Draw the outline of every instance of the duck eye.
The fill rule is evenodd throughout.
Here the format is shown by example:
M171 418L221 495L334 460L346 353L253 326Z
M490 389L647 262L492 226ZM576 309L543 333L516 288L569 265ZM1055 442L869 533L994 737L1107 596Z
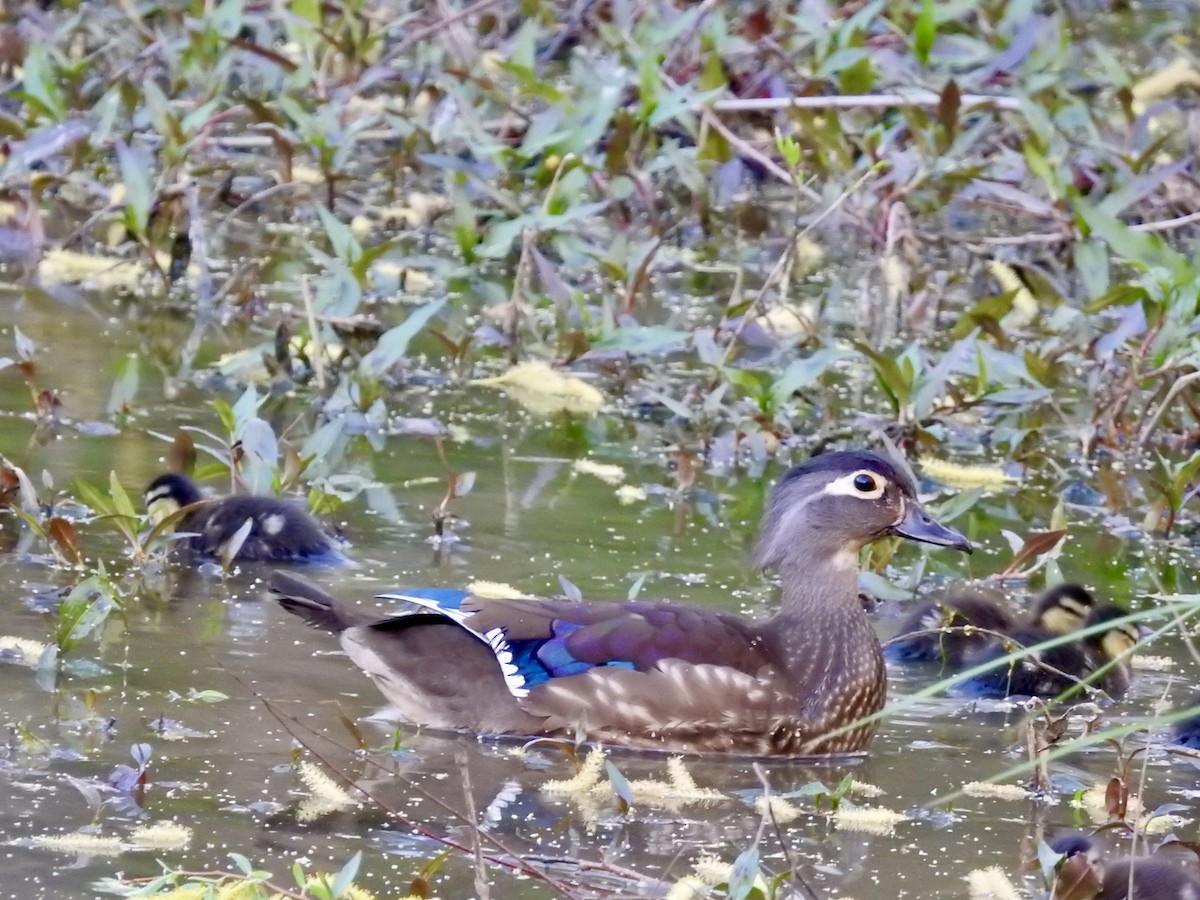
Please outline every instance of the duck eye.
M853 483L856 490L864 493L868 493L876 490L878 486L876 481L871 475L864 473L860 473L854 479Z

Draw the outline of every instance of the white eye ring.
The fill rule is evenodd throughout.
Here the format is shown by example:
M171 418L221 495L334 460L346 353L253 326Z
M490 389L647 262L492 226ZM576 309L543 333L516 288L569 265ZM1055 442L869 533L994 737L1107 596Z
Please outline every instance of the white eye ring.
M866 500L875 500L880 498L884 495L887 485L887 480L879 473L868 470L858 470L826 485L824 493L831 495L849 496ZM856 482L864 475L871 480L873 488L863 491Z

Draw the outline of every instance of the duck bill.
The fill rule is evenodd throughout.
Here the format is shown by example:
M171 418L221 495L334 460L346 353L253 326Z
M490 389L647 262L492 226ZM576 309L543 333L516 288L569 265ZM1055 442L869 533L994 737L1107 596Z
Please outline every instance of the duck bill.
M935 545L949 547L970 553L973 549L971 542L957 531L939 523L919 504L909 503L902 519L890 529L892 533L909 539Z

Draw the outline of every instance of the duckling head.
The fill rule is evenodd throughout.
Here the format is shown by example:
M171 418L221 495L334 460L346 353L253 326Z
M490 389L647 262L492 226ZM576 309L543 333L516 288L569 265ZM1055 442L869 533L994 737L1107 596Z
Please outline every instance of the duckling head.
M1095 599L1089 591L1080 585L1072 583L1062 583L1049 589L1040 596L1034 611L1034 620L1036 625L1055 635L1066 635L1082 628L1089 615L1095 607Z
M1128 656L1139 642L1139 632L1135 623L1117 621L1128 616L1129 612L1112 604L1105 604L1095 608L1085 621L1085 627L1092 627L1112 622L1111 626L1090 636L1088 640L1099 650L1106 662L1123 658L1127 660Z
M156 525L164 519L181 508L201 501L204 497L198 486L187 476L175 473L158 476L145 490L143 496L151 523Z
M857 553L863 546L890 535L971 552L971 544L962 534L935 521L918 500L916 487L910 476L891 461L873 452L849 451L822 454L790 469L774 487L764 513L756 555L758 565L783 567L800 555L810 560L849 557L857 568Z

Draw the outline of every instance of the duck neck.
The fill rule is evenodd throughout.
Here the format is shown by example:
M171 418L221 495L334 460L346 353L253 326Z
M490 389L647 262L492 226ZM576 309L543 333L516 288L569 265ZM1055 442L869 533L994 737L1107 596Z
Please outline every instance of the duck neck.
M802 553L798 553L779 566L782 588L780 610L773 619L795 622L801 624L851 617L865 618L858 600L857 578L859 569L859 557L858 548L844 546L836 547L824 547L815 541Z

